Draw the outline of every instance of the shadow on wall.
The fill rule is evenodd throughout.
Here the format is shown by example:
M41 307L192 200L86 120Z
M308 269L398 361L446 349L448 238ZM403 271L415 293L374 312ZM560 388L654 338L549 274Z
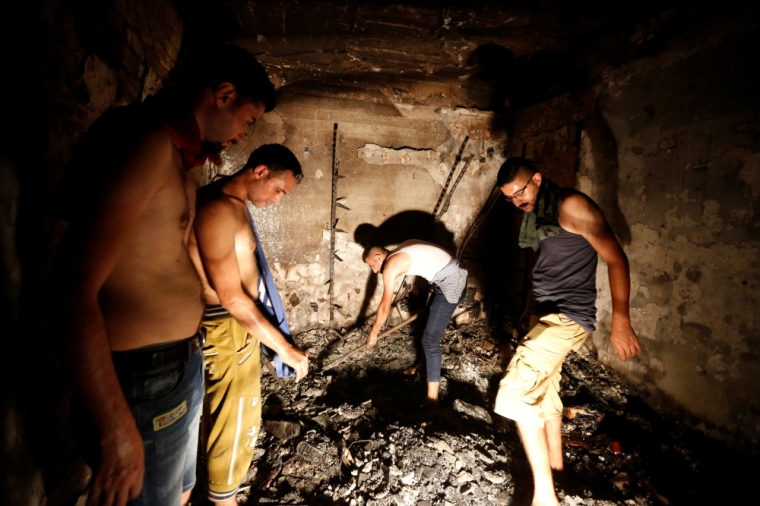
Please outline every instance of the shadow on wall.
M424 211L411 210L401 212L387 219L378 227L368 223L360 224L354 232L354 242L365 248L370 245L386 247L395 246L407 240L416 239L434 243L449 251L452 255L456 254L456 245L454 241L454 234L447 229L442 223L435 220L432 214ZM361 323L369 307L370 300L377 287L377 276L370 271L365 290L365 296L359 312L360 318L357 324ZM421 285L416 285L415 289L422 289Z
M620 208L618 196L618 177L619 169L617 141L606 120L597 106L595 114L590 118L584 121L581 126L586 137L587 146L590 157L589 161L588 176L592 181L595 189L591 197L597 202L613 231L620 239L622 244L629 244L631 240L631 231L626 219Z

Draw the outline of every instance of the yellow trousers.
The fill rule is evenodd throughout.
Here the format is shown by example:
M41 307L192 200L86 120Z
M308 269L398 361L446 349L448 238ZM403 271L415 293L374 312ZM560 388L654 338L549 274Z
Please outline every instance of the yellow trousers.
M209 499L214 502L224 501L235 496L242 480L249 470L261 424L261 414L260 349L258 340L249 335L234 318L228 316L202 321L207 333L203 351L206 375L206 394L204 404L204 423L207 436L206 447L207 454Z
M579 349L590 334L574 321L561 314L549 314L538 319L517 349L501 381L497 395L494 410L498 414L516 421L544 428L545 421L560 418L562 414L562 404L559 394L562 364L569 351Z

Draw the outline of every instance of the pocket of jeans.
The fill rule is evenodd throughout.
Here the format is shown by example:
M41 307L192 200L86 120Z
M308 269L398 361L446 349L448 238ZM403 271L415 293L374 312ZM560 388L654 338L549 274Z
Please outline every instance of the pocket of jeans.
M182 376L182 372L179 367L167 372L144 380L143 385L143 401L149 401L157 399L171 393L180 383Z

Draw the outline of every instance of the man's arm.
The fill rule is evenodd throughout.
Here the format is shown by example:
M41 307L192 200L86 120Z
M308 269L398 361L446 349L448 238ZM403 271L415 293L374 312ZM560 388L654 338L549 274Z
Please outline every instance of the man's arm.
M380 304L377 309L375 321L367 338L367 349L371 348L376 345L378 336L386 322L390 314L394 296L394 287L396 278L408 271L411 266L411 259L407 253L401 252L387 259L382 272L383 280L383 293Z
M284 362L296 370L296 382L308 374L308 356L302 351L294 347L258 308L255 302L243 287L235 246L235 235L240 226L240 209L230 202L220 198L209 203L199 211L194 224L194 228L200 256L206 269L209 282L218 295L221 304L240 324L248 333L257 337L261 342L275 351Z
M571 232L582 235L591 245L608 265L608 269L613 310L610 338L616 351L623 361L633 357L641 351L639 340L631 326L629 310L630 278L628 259L610 228L598 206L584 194L574 193L565 198L561 204L559 221L561 226Z
M144 449L140 435L115 373L104 318L98 302L98 294L113 270L121 253L134 231L139 218L150 201L167 178L166 168L173 168L171 143L163 132L150 132L137 142L129 155L114 169L115 175L100 193L91 195L93 201L84 216L70 225L59 250L54 275L58 285L60 305L57 313L66 361L76 390L96 428L100 451L100 460L91 485L87 505L122 505L139 494L142 487L144 468Z

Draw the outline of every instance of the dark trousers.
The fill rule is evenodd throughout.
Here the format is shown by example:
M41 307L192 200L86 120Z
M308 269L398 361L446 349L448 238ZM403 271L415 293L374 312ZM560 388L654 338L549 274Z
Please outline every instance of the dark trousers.
M436 382L440 381L440 375L442 360L440 341L456 308L464 296L466 288L462 292L457 303L449 303L438 286L434 285L433 295L431 301L427 323L422 338L422 346L426 361L427 382Z

